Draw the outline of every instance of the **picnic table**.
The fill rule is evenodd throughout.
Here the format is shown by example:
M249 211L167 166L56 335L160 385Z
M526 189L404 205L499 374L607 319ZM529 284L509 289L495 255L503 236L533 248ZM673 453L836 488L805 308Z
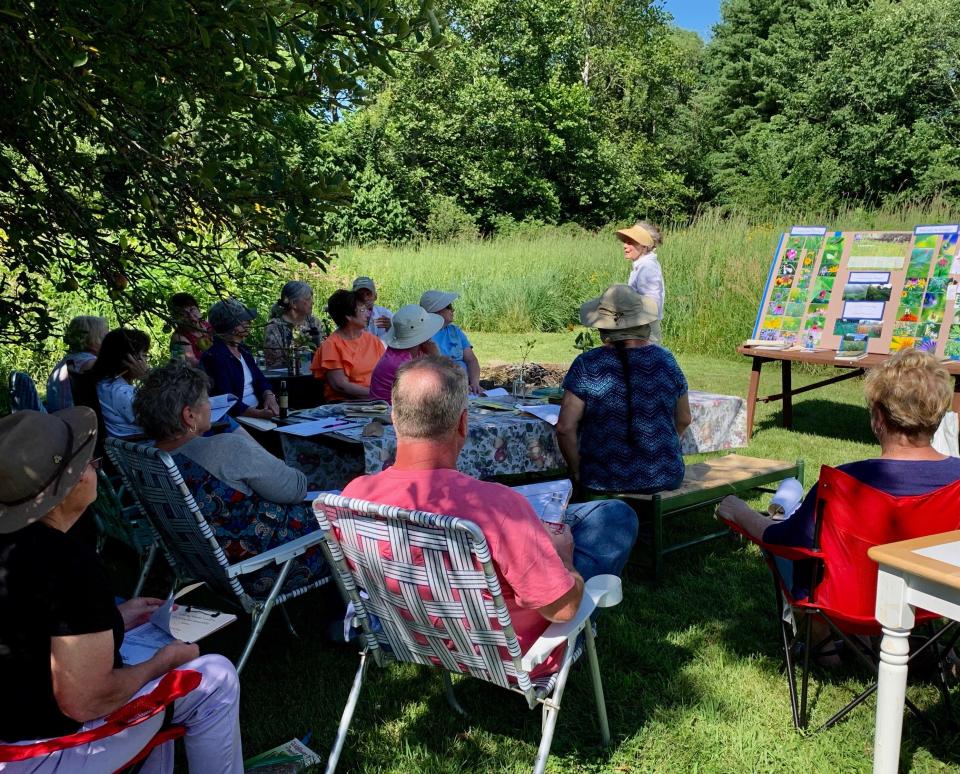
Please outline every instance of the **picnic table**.
M554 427L547 422L516 410L502 411L471 406L469 410L468 438L458 459L458 469L465 474L483 480L510 477L559 475L565 472L565 464L560 452ZM329 433L306 437L280 433L283 457L288 464L304 472L311 486L320 489L340 489L356 476L379 472L394 461L396 453L396 437L392 425L386 424L382 436L363 436L365 421L361 419L354 424ZM740 447L746 444L746 403L741 397L689 391L693 422L681 441L681 450L685 455ZM353 404L341 402L298 411L290 420L297 421L342 417Z

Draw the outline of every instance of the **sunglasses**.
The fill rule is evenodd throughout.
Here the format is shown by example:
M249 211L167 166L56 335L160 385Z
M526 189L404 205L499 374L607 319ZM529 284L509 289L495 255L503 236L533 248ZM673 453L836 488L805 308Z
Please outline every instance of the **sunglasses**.
M100 470L102 466L102 457L91 458L88 464L96 471Z

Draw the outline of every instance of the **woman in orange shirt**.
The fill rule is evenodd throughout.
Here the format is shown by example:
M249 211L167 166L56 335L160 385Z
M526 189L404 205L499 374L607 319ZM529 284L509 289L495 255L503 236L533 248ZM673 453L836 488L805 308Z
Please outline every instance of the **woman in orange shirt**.
M372 372L385 349L379 338L365 330L371 310L360 301L356 292L345 290L336 290L327 302L327 312L338 327L321 345L315 352L310 368L316 379L326 378L324 390L327 401L356 399L368 397Z

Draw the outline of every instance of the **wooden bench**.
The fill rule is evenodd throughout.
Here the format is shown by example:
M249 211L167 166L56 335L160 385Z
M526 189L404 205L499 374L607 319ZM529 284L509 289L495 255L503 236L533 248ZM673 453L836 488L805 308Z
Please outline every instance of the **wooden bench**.
M617 498L627 501L640 516L648 515L652 516L652 554L654 579L659 582L663 571L663 557L667 554L730 534L726 528L676 544L664 545L664 521L666 517L714 504L729 495L740 495L752 489L772 491L764 486L793 476L803 482L803 461L789 462L730 454L687 466L683 482L679 488L650 495L591 492L590 499Z

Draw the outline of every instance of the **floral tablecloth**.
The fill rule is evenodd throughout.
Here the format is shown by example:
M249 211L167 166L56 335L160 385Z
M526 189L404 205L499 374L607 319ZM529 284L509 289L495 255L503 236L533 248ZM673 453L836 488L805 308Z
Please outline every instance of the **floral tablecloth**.
M561 473L565 468L553 426L530 415L470 407L468 439L458 459L458 469L465 474L481 479L528 474ZM378 472L393 462L396 452L396 437L392 426L387 424L381 437L362 436L362 423L333 434L303 437L281 433L283 453L286 463L305 472L312 489L339 489L358 475ZM682 453L689 454L746 446L746 406L743 398L691 391L689 395L693 420L682 440ZM297 412L297 419L308 420L343 415L345 404L333 404Z
M715 394L691 390L688 393L693 421L681 440L681 450L684 455L737 448L746 446L748 442L746 427L746 401L743 397Z

